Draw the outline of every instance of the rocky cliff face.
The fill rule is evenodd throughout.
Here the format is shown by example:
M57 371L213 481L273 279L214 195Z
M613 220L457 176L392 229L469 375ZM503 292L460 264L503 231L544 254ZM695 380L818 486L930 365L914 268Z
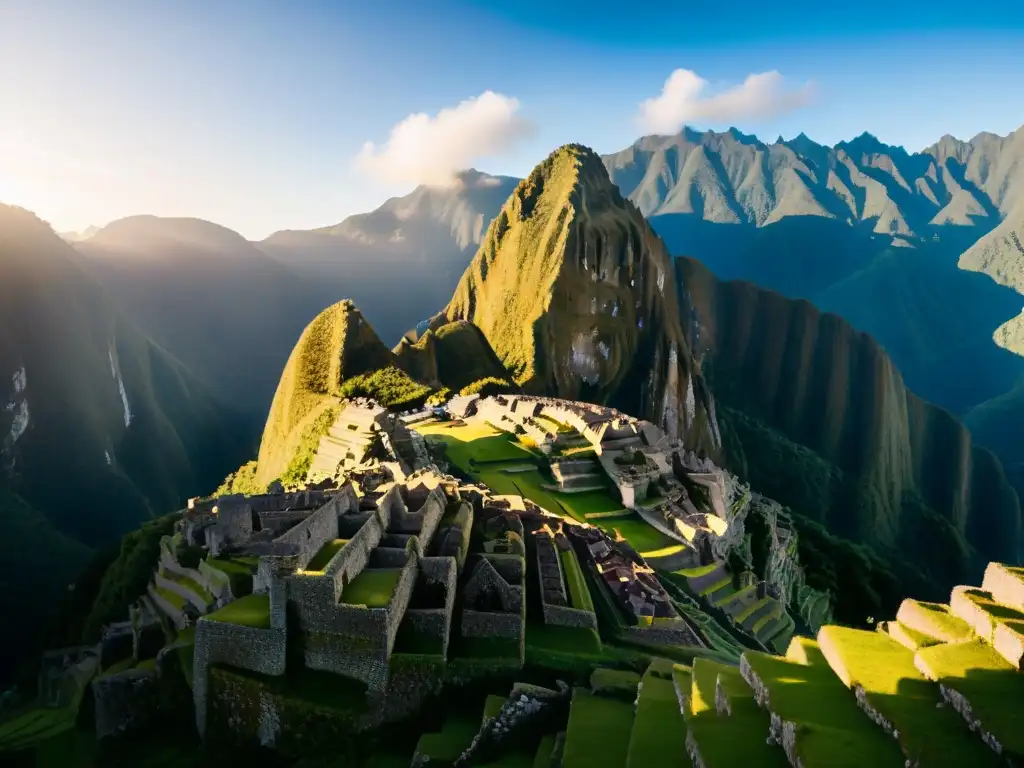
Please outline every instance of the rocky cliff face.
M600 157L584 146L568 145L557 150L520 183L495 220L442 315L444 320L467 320L478 327L506 367L527 391L609 404L659 424L704 452L716 452L720 442L712 399L695 366L679 321L673 260L635 206L624 199L610 180Z
M917 398L904 387L899 371L877 343L835 315L823 314L807 302L792 300L748 283L718 281L700 262L679 258L680 304L690 343L721 407L726 463L757 489L822 525L832 533L892 556L895 568L922 582L947 588L988 560L1019 560L1021 536L1020 504L993 454L972 445L969 431L952 415Z

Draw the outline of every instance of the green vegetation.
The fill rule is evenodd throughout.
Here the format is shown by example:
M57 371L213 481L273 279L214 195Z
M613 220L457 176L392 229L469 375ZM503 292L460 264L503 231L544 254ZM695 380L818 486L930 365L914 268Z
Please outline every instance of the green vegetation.
M389 604L402 572L402 568L364 568L342 591L340 602L352 605L364 605L370 608L383 608Z
M485 721L490 718L496 718L499 714L505 703L507 696L493 694L488 696L485 702L483 710L482 720Z
M416 432L434 439L440 439L446 444L447 459L467 474L474 474L478 463L523 460L529 459L531 455L526 448L516 443L514 437L479 421L473 421L468 423L457 425L445 422L439 422L415 425Z
M174 524L180 517L180 513L173 513L149 522L124 537L118 556L104 573L98 592L84 626L83 637L86 642L99 640L100 627L113 621L122 620L128 613L128 606L146 592L146 588L153 576L154 565L159 557L161 538L172 534Z
M208 590L194 580L186 576L178 574L169 570L163 569L160 574L165 578L176 583L195 594L201 600L208 605L214 602L214 599Z
M269 595L265 594L252 594L238 599L229 603L222 608L205 616L210 620L258 628L270 628L270 608Z
M935 641L948 642L956 642L973 638L974 633L969 624L962 619L952 614L946 605L907 599L902 602L896 619L907 628Z
M627 768L674 768L679 765L680 757L686 754L686 730L680 710L673 682L649 673L644 675L637 706L626 764Z
M390 364L390 366L347 379L340 387L339 394L342 398L370 397L387 408L404 409L415 408L423 405L432 390L429 386L413 381L406 372Z
M980 640L937 645L919 650L916 655L917 667L931 679L948 687L964 697L970 705L972 713L986 732L992 733L1009 753L1018 757L1024 757L1024 711L1019 704L1024 701L1024 676L1008 664L992 647Z
M796 751L804 765L853 766L873 765L882 766L902 766L904 761L897 744L871 721L858 706L855 699L820 656L820 652L812 646L808 649L810 664L751 651L746 651L745 656L754 674L767 690L771 712L785 721L799 724L796 737Z
M999 761L991 750L966 728L961 717L949 707L938 707L941 698L936 687L916 669L912 652L882 633L830 626L822 629L818 636L819 645L837 676L849 687L860 686L869 705L888 721L899 735L898 740L907 759L918 765L933 765L949 762L954 765L995 766Z
M486 397L504 393L516 391L517 387L505 379L494 377L487 377L473 382L464 387L460 390L459 394L464 396L478 394L482 397Z
M333 558L344 546L348 541L348 539L335 539L328 542L324 545L307 565L304 571L308 573L313 573L322 572L327 565Z
M236 494L255 495L266 493L266 485L257 482L257 463L254 459L244 464L238 469L228 475L221 484L213 493L213 497Z
M628 670L622 670L600 667L593 671L590 678L590 685L593 692L599 695L611 695L631 702L635 700L641 677L638 673Z
M435 733L424 733L421 737L416 749L418 753L427 757L433 762L448 763L453 762L470 744L480 727L479 721L460 713L455 713L446 718L442 730Z
M614 537L616 532L622 536L630 545L640 553L664 550L670 547L678 546L679 542L669 537L646 523L637 513L627 518L601 518L591 521Z
M342 301L324 310L304 330L287 361L271 406L261 442L256 480L262 484L268 484L283 474L300 449L307 426L315 422L323 411L336 405L345 381L393 366L394 357L350 301ZM386 374L373 381L375 385L398 384L398 376L393 383Z
M0 724L0 753L25 749L40 742L51 739L73 728L75 724L76 711L66 708L57 708L53 709L33 709L21 715Z
M328 406L318 413L315 419L303 428L297 449L287 467L279 479L287 487L299 487L304 484L319 445L320 438L326 434L335 422L342 407Z
M452 391L447 387L443 387L428 396L425 402L425 406L438 406L442 405L452 398Z
M564 575L569 592L572 607L593 612L594 608L593 602L579 563L574 551L570 549L559 552Z
M583 688L575 688L573 692L562 763L569 768L577 766L592 766L596 768L622 768L626 763L633 722L633 710L630 704L616 699L595 695Z

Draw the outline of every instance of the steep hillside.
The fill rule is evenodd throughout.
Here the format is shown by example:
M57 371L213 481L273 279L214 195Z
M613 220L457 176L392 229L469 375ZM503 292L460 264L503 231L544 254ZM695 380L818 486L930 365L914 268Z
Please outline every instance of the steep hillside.
M466 321L455 321L427 331L415 340L405 336L394 350L398 365L416 380L445 387L453 392L457 392L475 381L488 378L508 378L508 372L477 327Z
M876 342L835 315L821 313L808 302L791 300L748 283L719 281L699 261L678 259L683 312L690 340L720 406L727 463L759 490L826 526L832 533L873 547L890 559L903 576L942 589L973 573L987 559L1017 560L1021 553L1020 505L998 462L990 452L973 446L967 429L950 414L923 401L907 390L896 367ZM811 449L821 461L776 461L790 442Z
M281 476L299 448L305 434L325 410L333 406L342 394L342 386L345 381L361 375L388 368L394 364L394 357L356 307L352 301L344 300L324 310L305 328L286 363L273 400L260 445L256 477L257 483L264 485Z
M257 245L300 275L312 277L318 287L318 301L321 308L348 296L367 311L367 317L391 345L408 329L437 312L447 302L459 278L480 243L490 223L519 180L470 170L462 173L450 187L421 186L405 197L390 199L375 211L351 216L339 224L312 231L279 231Z
M625 201L611 182L598 156L585 147L570 144L557 150L520 183L488 231L485 240L441 316L449 321L466 320L479 327L495 352L525 391L610 404L654 421L688 440L691 446L713 452L720 442L712 402L697 372L677 318L674 266L663 245L634 206Z
M135 216L111 223L75 247L130 319L195 373L218 396L244 410L250 420L253 438L266 414L282 366L298 333L325 304L319 304L313 287L233 231L202 220Z
M115 310L100 285L81 269L74 251L43 222L27 211L0 205L0 395L0 491L9 525L5 535L4 573L17 580L18 589L7 592L0 610L7 622L8 599L35 599L42 614L57 582L79 568L89 547L105 546L152 515L180 508L186 498L211 486L241 455L221 408L185 367L146 337ZM42 567L38 558L45 552L50 564Z

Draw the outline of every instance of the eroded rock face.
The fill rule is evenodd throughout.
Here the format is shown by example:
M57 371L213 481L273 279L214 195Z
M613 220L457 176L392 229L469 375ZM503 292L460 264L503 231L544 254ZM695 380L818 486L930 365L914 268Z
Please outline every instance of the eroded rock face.
M720 445L711 400L682 331L677 301L675 267L663 244L633 205L623 199L608 177L600 158L585 147L570 145L556 151L520 184L496 219L443 314L447 320L468 320L480 328L493 348L526 391L611 405L651 421L704 453L715 453Z

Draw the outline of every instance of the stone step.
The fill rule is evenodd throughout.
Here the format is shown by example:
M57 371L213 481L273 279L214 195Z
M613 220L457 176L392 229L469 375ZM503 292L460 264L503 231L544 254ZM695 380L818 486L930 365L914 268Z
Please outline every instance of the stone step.
M941 695L992 750L1012 764L1024 764L1024 676L1010 665L994 648L980 639L970 641L937 645L921 649L914 656L915 667L926 677L939 684Z
M998 563L990 563L986 569L982 585L982 589L990 593L997 602L1024 612L1024 568L1010 566Z
M950 607L952 613L967 623L977 635L990 643L993 643L995 629L1000 624L1009 620L1018 621L1024 620L1024 613L1014 608L995 601L991 593L977 588L956 586L951 594Z
M905 761L898 745L876 726L858 706L853 695L833 673L818 645L806 638L793 638L785 658L747 650L741 657L741 672L753 691L758 704L771 714L771 735L783 748L793 768L861 768L866 765L902 768Z
M828 625L818 632L819 646L836 676L853 691L858 705L884 732L897 741L909 764L924 766L952 765L997 767L996 755L963 725L962 719L948 707L943 707L940 689L915 667L914 653L884 633Z
M699 657L694 659L691 678L691 689L689 703L690 716L700 716L707 712L716 712L716 695L717 681L719 673L728 667L724 664L708 659Z

